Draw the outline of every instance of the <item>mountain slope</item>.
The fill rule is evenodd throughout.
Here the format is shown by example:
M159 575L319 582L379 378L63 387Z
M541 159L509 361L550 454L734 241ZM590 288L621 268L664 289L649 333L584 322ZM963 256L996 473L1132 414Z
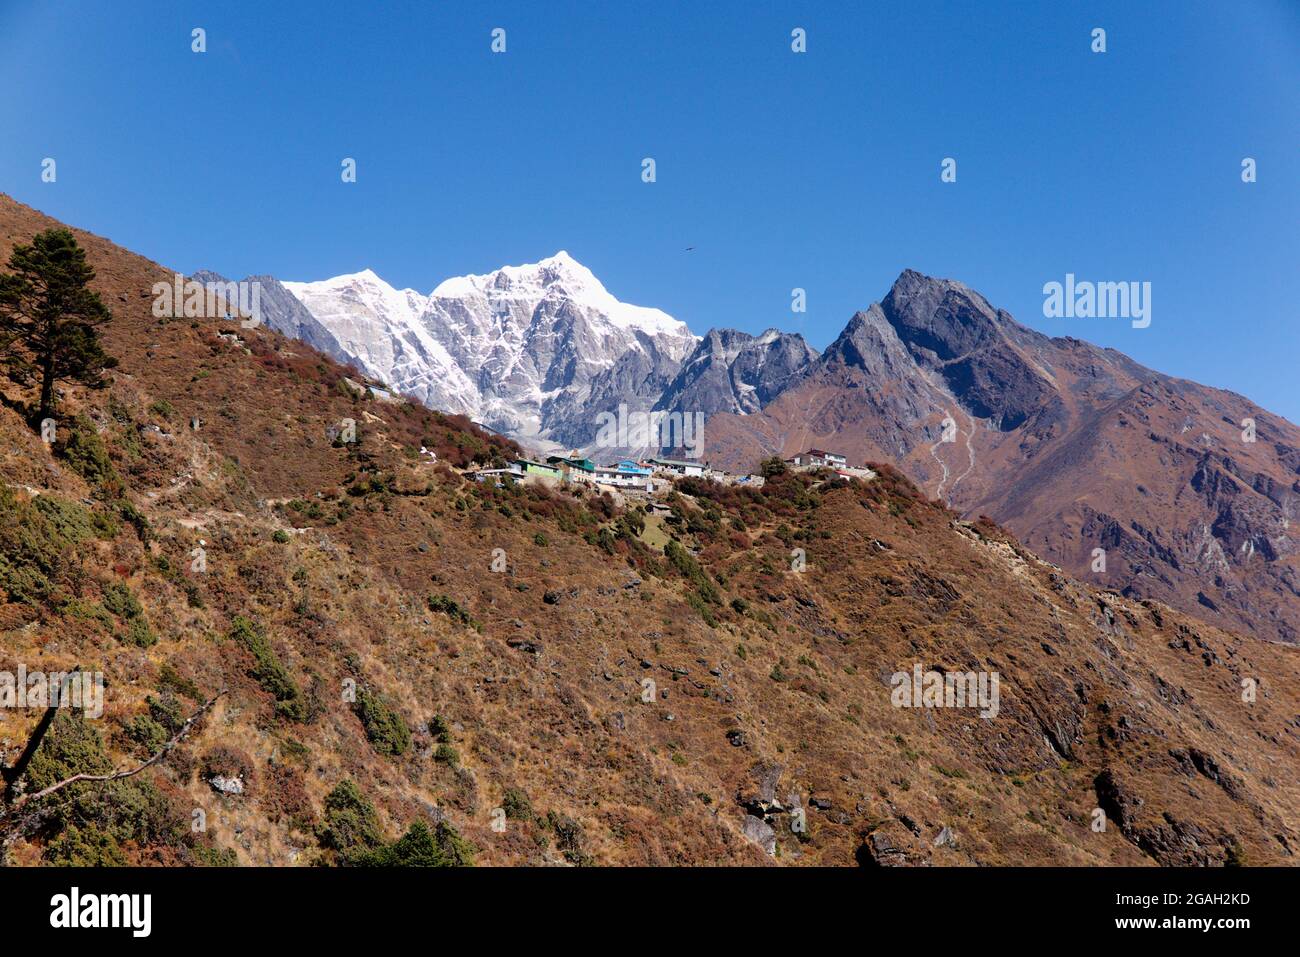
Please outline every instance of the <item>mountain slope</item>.
M514 450L466 423L409 404L373 402L345 386L341 365L264 327L151 316L149 287L168 271L97 237L78 232L114 317L105 344L122 361L107 392L65 391L59 420L79 437L48 449L9 404L0 408L0 626L5 668L95 666L108 676L104 720L58 726L40 752L42 775L136 763L174 720L225 686L227 694L175 752L122 789L79 784L7 844L12 863L337 863L426 821L452 854L454 832L487 864L1145 864L1292 863L1300 836L1300 650L1231 636L1161 605L1087 587L1040 561L993 524L964 522L884 464L866 485L786 473L756 491L682 481L666 518L625 510L606 497L475 483L450 466L495 462ZM1000 674L999 710L895 708L889 676L915 667ZM53 221L0 195L0 256ZM4 708L7 765L39 715ZM330 438L345 417L358 424L355 445ZM190 568L200 541L207 550L206 572ZM417 454L420 443L438 449L438 465ZM191 829L193 809L205 811L206 831ZM1258 681L1257 697L1243 699L1243 679Z
M815 444L859 458L893 461L923 487L968 515L987 514L1015 531L1031 547L1076 575L1139 597L1154 597L1232 629L1275 640L1300 641L1300 489L1300 429L1237 395L1158 374L1121 355L1072 338L1050 338L1019 324L966 286L907 271L880 303L854 317L838 340L759 415L712 417L705 440L713 460L743 468L771 453L788 455ZM1244 441L1246 419L1253 420L1255 441ZM1094 549L1105 549L1104 570Z

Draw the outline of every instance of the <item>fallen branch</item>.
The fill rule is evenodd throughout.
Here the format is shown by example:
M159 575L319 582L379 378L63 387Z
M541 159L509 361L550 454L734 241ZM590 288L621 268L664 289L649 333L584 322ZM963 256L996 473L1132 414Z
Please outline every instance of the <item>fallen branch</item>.
M203 705L183 723L176 733L159 751L137 767L130 769L121 769L107 774L93 774L81 773L60 781L32 794L19 797L11 806L10 812L16 812L28 803L45 797L75 783L84 781L95 782L105 782L127 778L138 774L162 760L181 740L188 732L196 721L207 712L227 690L223 688Z

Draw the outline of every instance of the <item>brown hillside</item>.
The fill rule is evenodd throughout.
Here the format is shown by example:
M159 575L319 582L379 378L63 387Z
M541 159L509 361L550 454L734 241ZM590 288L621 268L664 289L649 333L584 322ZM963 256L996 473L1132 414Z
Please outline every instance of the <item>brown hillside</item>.
M1014 531L1027 546L1084 580L1138 599L1153 598L1226 629L1273 641L1300 642L1300 467L1300 428L1241 396L1147 370L1120 353L1068 337L1051 338L1021 325L963 284L907 271L883 300L853 317L842 334L806 372L758 414L710 416L707 433L708 455L721 465L745 470L770 453L789 456L814 446L839 451L855 462L879 459L896 465L925 491L969 517L987 514ZM1106 552L1105 569L1094 563L1097 548ZM1249 442L1244 422L1254 423Z
M80 232L114 318L105 343L122 362L106 392L66 391L58 445L48 450L24 423L15 386L0 414L0 623L4 669L99 668L109 679L103 721L59 720L32 767L33 785L81 770L139 763L175 723L223 686L229 691L168 759L124 785L75 784L6 835L13 863L367 863L415 822L429 822L449 855L459 834L486 864L988 864L1293 863L1300 836L1300 649L1233 636L1158 604L1091 589L1036 558L991 522L967 523L886 466L866 485L787 474L749 492L684 479L665 518L621 509L602 496L475 484L450 466L498 460L511 449L467 424L413 406L362 399L341 382L348 371L297 342L224 322L153 318L149 289L167 270ZM999 673L999 710L894 708L889 676L925 669ZM53 221L0 196L0 257ZM39 713L0 711L5 765L11 765ZM376 834L347 823L346 780L376 807ZM357 421L358 444L333 443L329 430L346 417ZM243 793L219 793L212 784L237 778ZM439 449L437 466L418 456L420 443ZM200 539L208 570L190 570ZM194 809L204 810L207 831L191 830Z

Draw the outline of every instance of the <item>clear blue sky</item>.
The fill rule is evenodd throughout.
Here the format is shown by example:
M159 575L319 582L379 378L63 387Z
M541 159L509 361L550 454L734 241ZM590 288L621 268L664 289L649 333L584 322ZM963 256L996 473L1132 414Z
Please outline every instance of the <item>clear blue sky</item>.
M233 277L260 272L303 281L371 267L392 284L428 292L440 279L569 250L623 300L662 308L702 332L711 326L798 329L820 349L906 267L965 281L1033 327L1114 346L1153 368L1237 391L1300 422L1300 1L1143 2L651 3L127 3L0 0L0 191L185 272L208 266ZM1082 279L1153 282L1153 325L1136 331L1124 320L1044 319L1042 285L1069 272ZM359 182L340 182L341 158L357 158ZM192 28L206 28L209 53L190 53ZM790 290L807 289L808 313L790 313ZM958 182L940 183L942 158L958 159ZM58 183L40 182L40 161L57 158ZM807 29L808 53L791 53L790 30ZM507 29L507 53L490 53L490 30ZM1258 183L1240 182L1244 156L1258 160ZM1106 28L1108 53L1092 54L1090 30ZM659 181L642 183L640 162L655 157Z

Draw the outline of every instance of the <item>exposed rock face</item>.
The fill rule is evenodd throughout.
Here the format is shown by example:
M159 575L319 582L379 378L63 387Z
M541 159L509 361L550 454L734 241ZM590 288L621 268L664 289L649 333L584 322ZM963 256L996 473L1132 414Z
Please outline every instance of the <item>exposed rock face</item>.
M1045 371L1036 367L1017 346L1031 350L1048 341L1047 337L1009 322L1009 316L995 311L984 298L956 281L929 279L911 270L902 274L881 304L881 309L921 369L939 375L952 395L961 399L963 409L1004 432L1015 428L1046 405L1053 392Z
M238 796L244 794L244 782L239 775L227 776L218 774L211 776L208 780L212 788L219 793L227 795Z
M1300 437L1300 429L1238 396L1158 374L1115 352L1071 338L1051 338L1019 324L961 283L904 272L881 303L855 315L835 342L757 414L712 416L706 440L711 460L735 468L751 467L761 456L819 446L843 452L853 459L896 463L923 488L968 515L988 514L1016 531L1030 547L1071 571L1130 596L1155 597L1227 627L1275 640L1300 641ZM1254 423L1254 441L1245 441L1245 420Z
M758 411L776 396L818 356L799 335L770 330L757 337L735 330L713 329L703 338L656 403L656 408L709 415L719 412L746 414Z
M745 815L742 826L742 832L746 838L758 845L770 856L774 856L776 852L776 834L772 827L762 818L752 815Z

